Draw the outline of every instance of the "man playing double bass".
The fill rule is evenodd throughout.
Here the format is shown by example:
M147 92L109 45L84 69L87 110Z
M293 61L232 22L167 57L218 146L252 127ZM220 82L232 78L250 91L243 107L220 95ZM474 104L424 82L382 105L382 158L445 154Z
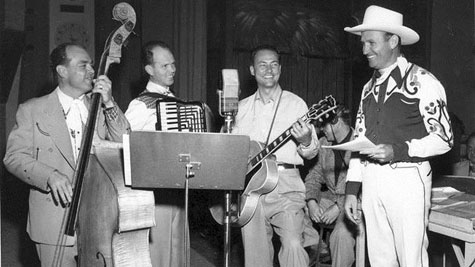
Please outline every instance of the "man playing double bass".
M16 116L16 123L9 136L4 161L7 170L24 182L31 186L29 198L29 209L27 227L27 232L34 243L42 266L53 266L53 260L60 262L55 262L56 266L76 266L77 247L75 238L69 237L64 243L58 244L59 237L65 232L61 224L65 216L65 206L71 201L73 193L72 182L79 153L84 126L88 116L88 107L90 103L89 92L100 93L102 97L102 106L99 111L99 115L96 128L99 138L121 142L123 134L128 133L130 129L129 123L120 109L112 99L111 82L106 76L102 75L94 79L94 71L91 58L86 50L78 44L65 43L58 46L52 51L50 58L52 70L58 81L58 85L50 94L29 100L19 106ZM63 246L63 257L57 258L58 246Z

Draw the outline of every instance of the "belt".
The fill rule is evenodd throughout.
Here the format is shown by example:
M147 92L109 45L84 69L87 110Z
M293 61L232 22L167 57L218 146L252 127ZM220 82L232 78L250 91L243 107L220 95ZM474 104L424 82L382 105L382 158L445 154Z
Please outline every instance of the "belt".
M280 166L285 169L297 169L299 165L284 163L279 163L276 165Z

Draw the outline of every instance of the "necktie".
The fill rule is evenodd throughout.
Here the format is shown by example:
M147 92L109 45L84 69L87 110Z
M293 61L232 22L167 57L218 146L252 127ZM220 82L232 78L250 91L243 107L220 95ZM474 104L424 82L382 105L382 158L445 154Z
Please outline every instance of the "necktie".
M74 157L76 161L79 154L81 145L83 129L86 122L87 121L88 111L81 99L74 99L72 102L69 110L66 117L66 121L69 128L72 145Z

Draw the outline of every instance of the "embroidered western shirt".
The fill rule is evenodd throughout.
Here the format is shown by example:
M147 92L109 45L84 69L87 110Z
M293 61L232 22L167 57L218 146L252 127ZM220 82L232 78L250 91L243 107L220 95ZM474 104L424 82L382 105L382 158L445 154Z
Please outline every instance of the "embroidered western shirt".
M356 117L355 136L364 135L376 144L391 144L394 151L394 157L393 162L417 162L426 161L430 157L442 154L450 150L453 145L453 135L450 120L447 109L447 104L445 90L439 81L428 71L414 64L410 63L403 57L398 57L397 61L393 68L386 71L378 79L374 76L363 88L359 109ZM353 182L362 182L360 169L363 163L360 158L354 157L350 160L347 181ZM348 190L355 194L355 186Z

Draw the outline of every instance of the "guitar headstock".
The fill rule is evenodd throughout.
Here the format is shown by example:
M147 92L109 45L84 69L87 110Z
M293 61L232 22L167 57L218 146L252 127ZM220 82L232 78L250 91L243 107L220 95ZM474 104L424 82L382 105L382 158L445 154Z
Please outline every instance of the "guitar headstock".
M336 101L331 94L327 96L316 104L312 105L307 113L307 118L311 121L318 120L322 120L327 118L335 114L335 111L337 107Z

